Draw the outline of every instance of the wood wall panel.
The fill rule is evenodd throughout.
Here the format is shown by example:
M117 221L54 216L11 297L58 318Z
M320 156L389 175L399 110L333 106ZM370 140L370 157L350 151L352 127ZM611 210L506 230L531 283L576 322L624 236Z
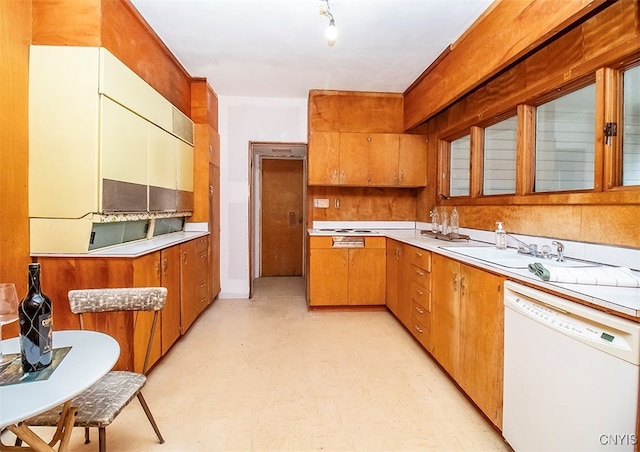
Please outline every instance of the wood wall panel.
M453 102L480 85L552 37L572 23L592 12L600 5L613 3L606 0L578 0L567 2L559 2L555 0L499 0L453 44L449 53L423 78L412 85L405 95L404 126L409 129L431 117Z
M96 46L101 46L101 0L32 0L33 8L33 44L40 45Z
M326 187L308 186L308 209L310 221L347 221L351 220L368 221L414 221L416 216L416 203L415 194L412 189L388 188ZM313 208L313 198L328 198L330 202L330 208ZM341 207L335 208L335 202L338 198Z
M27 293L28 265L31 261L29 254L29 233L27 188L28 180L28 54L31 37L31 19L32 13L31 2L19 0L2 0L0 4L0 56L2 60L0 67L0 258L0 282L14 282L20 299ZM4 337L16 336L18 332L17 322L3 328Z
M402 122L403 108L403 96L399 94L312 90L309 94L308 111L309 131L344 132L395 133L400 133L404 131Z

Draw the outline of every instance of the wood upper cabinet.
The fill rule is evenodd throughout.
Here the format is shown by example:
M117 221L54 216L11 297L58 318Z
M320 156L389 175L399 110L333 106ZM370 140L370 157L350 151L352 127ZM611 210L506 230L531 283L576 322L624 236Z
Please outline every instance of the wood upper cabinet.
M503 322L502 284L505 278L439 255L433 255L432 282L433 286L431 350L432 354L494 424L500 428L502 424Z
M308 185L338 185L340 182L340 134L337 132L322 132L312 131L309 134L308 151Z
M427 139L425 135L401 134L399 138L398 169L398 181L397 185L401 186L414 187L426 186L427 182L427 169L426 165L427 147Z
M309 286L309 306L368 305L385 305L386 270L386 245L384 237L365 237L365 248L333 248L332 243L332 237L310 237Z
M309 166L308 179L309 185L334 185L395 187L400 186L413 187L426 185L426 138L420 135L412 135L388 133L323 132L312 131L309 136L308 160Z

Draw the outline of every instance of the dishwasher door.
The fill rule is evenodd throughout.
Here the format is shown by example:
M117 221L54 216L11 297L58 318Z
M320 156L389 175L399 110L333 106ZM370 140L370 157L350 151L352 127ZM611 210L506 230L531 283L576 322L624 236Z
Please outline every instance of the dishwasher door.
M515 451L632 451L636 442L640 348L640 324L636 323L508 281L505 283L503 436Z

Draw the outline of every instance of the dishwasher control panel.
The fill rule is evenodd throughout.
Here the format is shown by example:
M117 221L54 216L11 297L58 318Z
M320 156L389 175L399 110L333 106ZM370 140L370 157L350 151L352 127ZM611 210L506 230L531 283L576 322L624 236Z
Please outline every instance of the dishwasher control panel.
M582 342L638 365L640 364L640 324L559 297L554 295L509 281L504 286L504 300L505 308L511 309L537 321L546 326Z

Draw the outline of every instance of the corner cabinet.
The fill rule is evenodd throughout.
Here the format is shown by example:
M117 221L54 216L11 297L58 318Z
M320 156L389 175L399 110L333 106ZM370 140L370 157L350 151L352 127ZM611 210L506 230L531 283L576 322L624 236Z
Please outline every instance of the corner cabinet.
M334 238L329 236L310 237L309 288L309 306L356 306L385 305L386 257L386 245L384 237L363 237L364 246L359 248L334 247Z
M375 187L415 187L426 186L426 137L421 135L381 133L326 132L311 131L309 135L308 156L308 185L370 186Z

